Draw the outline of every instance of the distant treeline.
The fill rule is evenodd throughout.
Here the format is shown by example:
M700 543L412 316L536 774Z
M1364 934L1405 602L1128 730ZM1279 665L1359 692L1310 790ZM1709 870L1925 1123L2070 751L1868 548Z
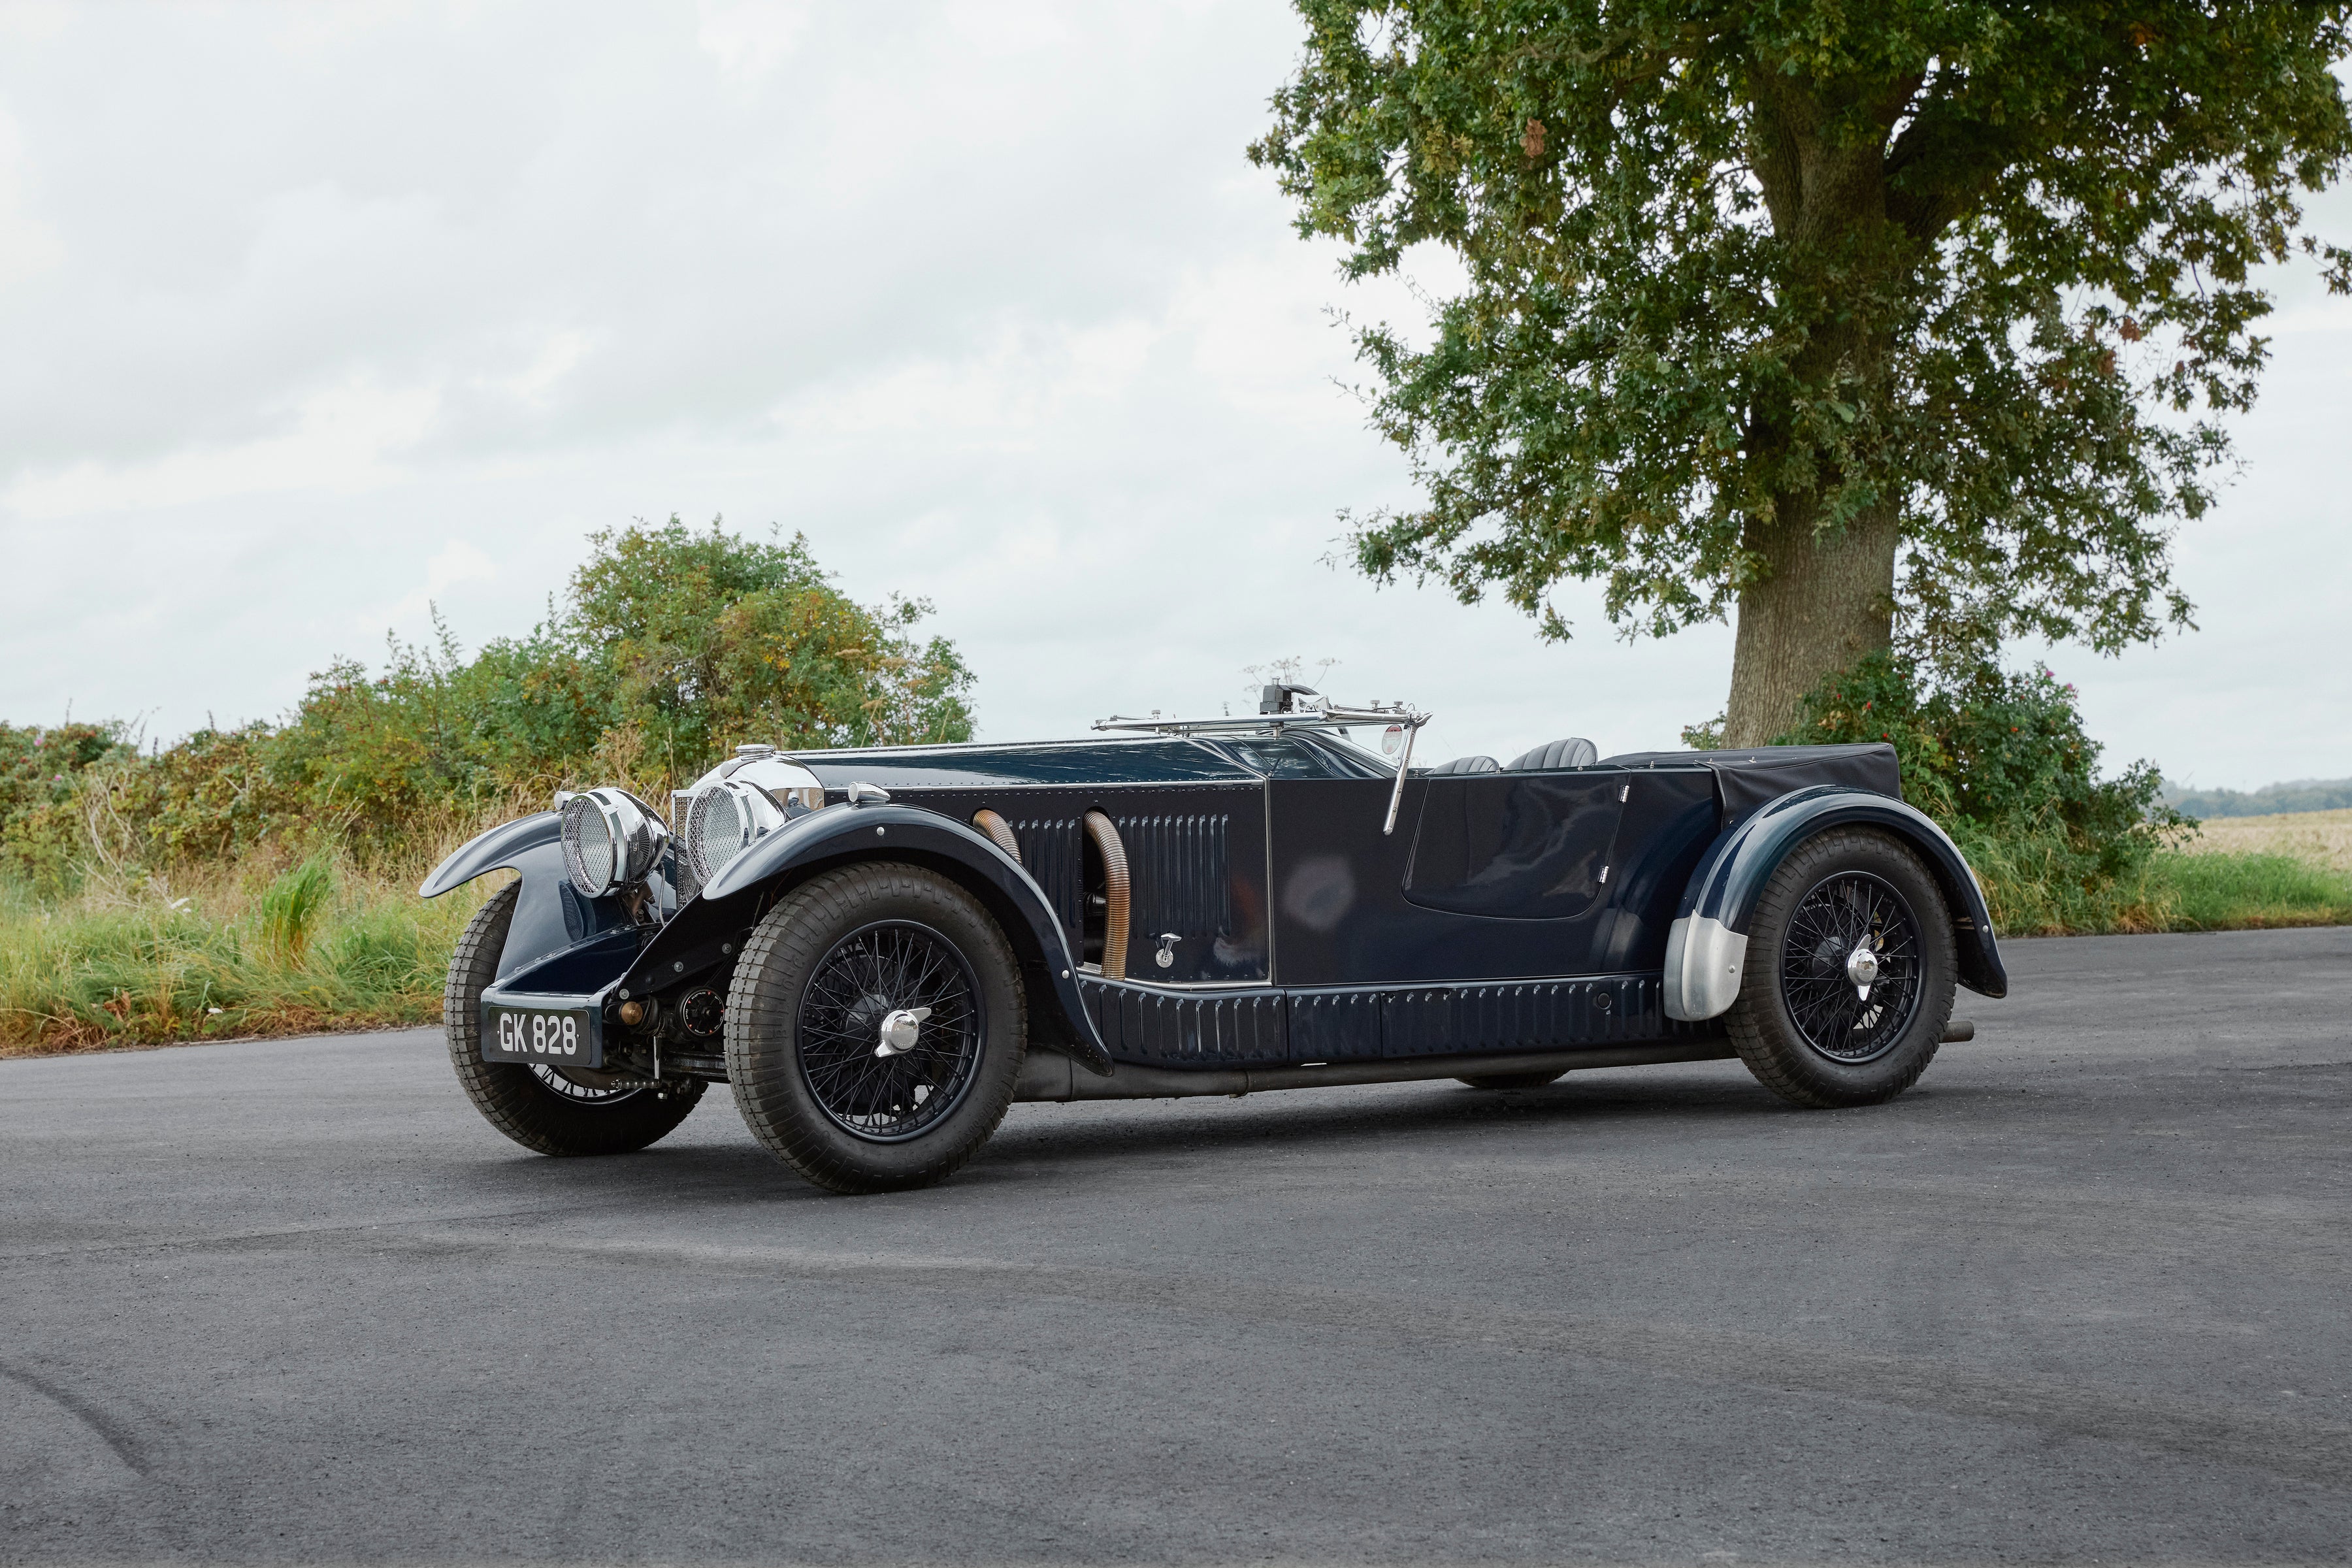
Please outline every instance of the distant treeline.
M2219 789L2167 794L2169 803L2187 816L2200 818L2260 816L2352 808L2352 778L2330 781L2306 780L2275 784L2250 792Z
M299 705L280 721L200 731L170 746L144 745L120 724L0 725L0 878L48 889L69 888L93 869L131 873L235 859L266 844L280 858L310 853L325 840L364 859L425 829L517 804L530 809L557 788L625 780L653 792L699 773L738 742L758 740L793 748L969 740L971 675L951 642L913 635L929 606L903 599L865 607L835 589L800 536L749 542L713 526L698 533L672 520L601 534L547 621L522 637L496 639L467 658L444 629L433 647L394 644L382 674L344 660L314 676Z

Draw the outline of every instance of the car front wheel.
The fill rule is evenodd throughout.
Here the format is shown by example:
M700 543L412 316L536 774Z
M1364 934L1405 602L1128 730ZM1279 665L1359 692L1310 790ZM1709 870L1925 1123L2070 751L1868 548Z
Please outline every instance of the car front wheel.
M570 1070L547 1065L485 1062L480 1053L481 994L494 978L519 895L518 883L494 893L467 924L452 958L445 997L445 1026L452 1063L462 1089L488 1121L515 1142L545 1155L583 1155L625 1152L645 1148L669 1133L692 1112L706 1087L698 1080L665 1081L657 1086L613 1073Z
M863 1193L909 1188L940 1181L963 1163L997 1127L1011 1102L1025 1043L1025 1007L1014 953L987 910L957 884L926 868L897 863L866 863L827 872L793 889L762 920L746 947L730 985L725 1035L729 1079L747 1124L762 1144L807 1180L836 1192Z
M1755 1076L1781 1098L1811 1109L1854 1106L1888 1100L1915 1083L1937 1052L1954 1003L1957 967L1953 926L1939 887L1914 853L1889 836L1861 828L1825 833L1793 850L1772 876L1751 920L1739 995L1726 1020L1733 1045Z

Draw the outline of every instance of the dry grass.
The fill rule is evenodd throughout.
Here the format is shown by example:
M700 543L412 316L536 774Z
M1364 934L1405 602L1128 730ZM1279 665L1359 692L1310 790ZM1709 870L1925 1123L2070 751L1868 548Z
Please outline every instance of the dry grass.
M2181 847L2189 854L2280 854L2352 874L2352 808L2327 811L2208 819Z

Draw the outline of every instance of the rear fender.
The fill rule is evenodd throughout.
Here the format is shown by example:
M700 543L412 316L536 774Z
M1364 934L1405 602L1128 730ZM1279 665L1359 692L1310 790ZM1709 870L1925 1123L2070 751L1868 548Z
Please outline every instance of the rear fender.
M1919 855L1942 891L1955 924L1960 984L1990 998L2006 995L2007 983L1990 918L1977 882L1957 846L1931 818L1897 798L1840 785L1819 785L1785 795L1723 830L1709 847L1689 882L1669 934L1664 972L1665 1013L1677 1020L1697 1021L1720 1016L1737 1001L1750 922L1763 890L1786 857L1803 842L1839 826L1862 826L1890 833Z
M559 815L545 811L488 830L455 851L425 879L418 891L425 899L436 898L498 868L514 869L520 875L520 889L495 975L498 983L570 949L604 942L614 931L629 930L632 922L617 900L584 900L571 884L561 848Z
M833 805L800 817L760 839L730 862L655 936L620 982L623 994L657 993L730 964L754 925L791 889L824 870L868 860L919 864L949 877L982 901L1011 942L1022 966L1033 1037L1064 1051L1097 1075L1109 1076L1113 1065L1076 989L1076 963L1045 892L1023 868L978 831L937 813L906 805Z

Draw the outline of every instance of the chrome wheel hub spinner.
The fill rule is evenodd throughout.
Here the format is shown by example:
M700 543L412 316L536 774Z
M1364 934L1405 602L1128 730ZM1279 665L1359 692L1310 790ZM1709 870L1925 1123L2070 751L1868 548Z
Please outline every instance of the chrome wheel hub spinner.
M913 1048L919 1040L920 1025L930 1016L931 1010L928 1005L908 1009L903 1008L891 1011L881 1022L878 1032L878 1042L874 1054L878 1058L887 1058L902 1054Z
M1857 947L1846 957L1844 969L1847 979L1855 988L1858 996L1866 999L1871 987L1878 978L1881 966L1876 952L1865 943Z

